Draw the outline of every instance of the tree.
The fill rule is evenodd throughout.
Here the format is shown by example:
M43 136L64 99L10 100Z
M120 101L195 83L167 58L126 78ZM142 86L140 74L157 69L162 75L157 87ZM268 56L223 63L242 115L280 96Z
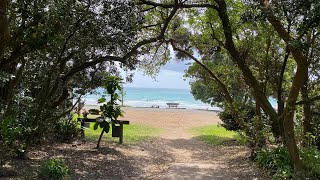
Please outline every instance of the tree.
M119 116L123 116L123 113L120 108L120 104L117 103L122 100L117 92L118 91L122 92L122 85L121 87L122 79L116 76L108 76L105 81L103 87L107 92L108 95L110 95L110 99L107 103L100 106L100 109L102 113L101 122L96 122L94 126L94 130L96 130L99 125L101 129L102 127L102 131L98 140L97 147L98 148L99 148L101 139L104 133L108 133L110 128L110 123L112 124ZM106 97L103 97L98 100L100 104L106 101Z
M131 2L103 1L99 0L89 1L36 1L11 1L7 3L8 14L10 21L8 35L10 39L7 43L3 58L0 59L0 72L1 76L0 93L0 98L5 106L1 106L5 112L4 117L12 120L11 124L26 130L21 132L19 137L13 138L11 142L19 142L25 151L31 143L40 142L47 134L50 124L69 114L73 107L71 103L73 97L82 95L102 85L103 74L107 72L111 74L117 74L117 62L129 69L135 67L137 62L134 57L137 48L138 38L137 33L143 20L139 9Z
M213 34L213 39L228 52L233 62L241 72L245 82L250 88L257 103L270 118L272 120L274 131L280 133L279 124L283 124L283 131L285 142L289 152L290 158L294 166L298 173L302 168L295 136L294 125L294 116L296 103L298 99L299 93L304 82L303 75L307 73L310 64L307 59L305 52L301 47L305 41L307 33L317 28L320 22L316 19L319 6L318 2L311 1L305 5L301 4L300 1L285 1L279 2L281 6L277 6L278 2L261 1L258 3L249 1L243 3L239 1L232 2L221 0L217 0L206 3L195 3L176 0L168 2L159 2L140 0L141 3L147 5L152 9L156 9L163 12L171 10L172 16L178 17L177 12L189 13L186 9L193 9L198 8L199 10L195 10L200 16L204 14L203 12L209 12L210 19L204 19L208 21L201 24L209 23L221 27L220 31L213 31L220 33L217 35ZM260 83L251 66L248 64L252 62L251 57L236 41L238 33L235 28L237 20L232 11L228 12L227 8L243 8L243 5L252 5L256 11L252 14L255 18L253 23L266 22L268 19L268 26L277 31L277 37L281 39L280 43L285 43L287 51L286 52L291 54L294 61L294 71L292 76L292 83L288 88L288 94L283 112L283 114L278 114L274 109L268 99L268 96L265 91L264 85ZM173 42L171 38L175 31L174 20L172 20L172 28L168 30L166 35L157 45L157 49L162 45L166 45ZM283 69L287 67L286 60L288 55L284 57ZM283 75L284 71L280 71L280 82L283 82ZM280 93L283 86L279 83L278 89ZM192 48L185 46L186 50L192 50ZM240 40L247 35L239 36ZM304 10L299 10L302 6ZM290 26L292 22L295 26ZM279 19L285 19L281 22ZM193 31L197 33L198 29Z

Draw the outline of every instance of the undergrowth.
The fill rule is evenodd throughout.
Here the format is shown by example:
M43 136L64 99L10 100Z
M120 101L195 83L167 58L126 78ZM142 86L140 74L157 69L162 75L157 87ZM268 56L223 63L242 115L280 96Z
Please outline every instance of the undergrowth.
M272 150L268 150L264 149L258 152L255 159L258 164L262 167L266 169L270 170L273 175L273 179L291 179L295 177L293 165L289 158L288 152L286 148L282 146L280 146ZM317 148L310 147L304 148L300 151L300 155L304 168L303 175L305 179L313 180L320 179L320 151L317 150Z

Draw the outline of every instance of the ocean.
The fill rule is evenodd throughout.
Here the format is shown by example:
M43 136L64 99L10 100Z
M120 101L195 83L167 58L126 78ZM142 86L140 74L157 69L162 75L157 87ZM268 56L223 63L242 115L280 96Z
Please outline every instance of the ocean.
M213 107L200 101L195 100L189 89L176 89L154 88L144 88L124 87L125 94L124 99L124 105L135 107L144 107L159 106L159 108L167 108L166 103L179 103L179 108L194 109L216 110L217 111L222 110L217 107ZM98 88L95 94L89 94L84 97L85 104L90 105L96 105L98 100L101 96L104 89Z

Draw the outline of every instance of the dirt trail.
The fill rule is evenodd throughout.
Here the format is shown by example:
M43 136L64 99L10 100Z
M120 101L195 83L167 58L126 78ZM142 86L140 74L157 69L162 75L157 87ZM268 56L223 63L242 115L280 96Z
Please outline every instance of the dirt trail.
M102 142L100 150L94 149L96 142L89 142L83 143L79 141L72 144L51 144L39 147L35 147L30 153L30 160L13 162L13 166L17 169L20 177L30 177L26 179L32 179L36 174L42 161L52 157L63 157L71 170L71 179L109 179L114 180L121 179L150 179L187 180L206 179L210 180L253 179L269 179L267 175L255 166L248 158L248 149L234 142L227 145L214 146L206 144L190 134L187 130L192 127L212 124L216 124L220 121L216 113L203 111L150 109L137 109L129 108L125 110L126 114L124 118L130 120L130 123L143 124L163 129L163 131L158 137L150 139L135 145L120 145L116 143L108 144Z
M139 114L136 120L135 115L129 114L133 122L138 122L142 115L148 117L152 116L154 119L150 121L142 121L155 127L160 127L166 130L157 138L139 145L143 152L140 157L138 152L130 152L135 154L135 158L139 163L144 172L139 178L146 179L161 179L184 180L188 179L192 180L197 179L221 179L225 180L230 179L267 179L265 175L248 159L248 149L235 143L223 146L215 146L209 145L192 136L188 129L192 127L212 124L216 124L220 121L214 112L200 112L196 113L188 111L174 110L166 110L167 116L161 115L162 110L146 112L143 115ZM153 152L157 148L157 155Z

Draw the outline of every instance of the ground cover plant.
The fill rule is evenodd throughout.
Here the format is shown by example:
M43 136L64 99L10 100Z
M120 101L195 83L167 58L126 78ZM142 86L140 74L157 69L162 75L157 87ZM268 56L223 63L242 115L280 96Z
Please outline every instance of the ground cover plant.
M65 164L64 160L60 158L52 158L54 159L45 160L41 166L38 176L39 179L48 180L64 180L69 179L69 169Z

